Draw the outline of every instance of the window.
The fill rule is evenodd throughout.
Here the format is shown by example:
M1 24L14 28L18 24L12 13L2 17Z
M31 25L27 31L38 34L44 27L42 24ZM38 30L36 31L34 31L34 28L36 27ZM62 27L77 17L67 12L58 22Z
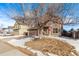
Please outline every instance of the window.
M58 28L53 28L53 33L58 33Z

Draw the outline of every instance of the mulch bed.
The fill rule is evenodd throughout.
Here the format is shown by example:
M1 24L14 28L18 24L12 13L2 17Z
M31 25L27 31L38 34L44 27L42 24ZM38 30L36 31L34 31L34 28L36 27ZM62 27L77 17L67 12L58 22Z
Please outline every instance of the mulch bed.
M75 51L75 47L66 42L61 41L56 39L48 38L41 38L43 39L33 40L25 43L25 45L37 50L39 50L45 53L46 52L52 53L60 56L74 56L74 55L78 56L78 54L76 50Z

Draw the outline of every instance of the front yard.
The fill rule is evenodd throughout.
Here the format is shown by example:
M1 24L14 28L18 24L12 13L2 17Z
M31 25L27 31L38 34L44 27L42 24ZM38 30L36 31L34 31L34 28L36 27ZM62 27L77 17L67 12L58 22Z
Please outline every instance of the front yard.
M13 37L15 38L11 37L13 38L9 37L11 38L5 37L7 38L1 39L1 40L6 42L11 45L17 47L15 48L19 50L17 51L20 51L25 54L27 55L34 56L34 55L37 56L79 56L79 52L78 54L79 50L79 40L75 40L66 38L64 37L65 38L59 37L52 37L48 36L50 37L42 37L39 39L40 38L35 39L30 37L22 38L18 38L20 39Z
M55 39L51 38L53 39L49 38L43 38L41 39L33 40L25 43L25 45L30 47L36 50L42 51L44 53L48 52L49 53L55 54L61 56L67 56L78 55L77 50L76 52L75 47L66 42L65 42Z

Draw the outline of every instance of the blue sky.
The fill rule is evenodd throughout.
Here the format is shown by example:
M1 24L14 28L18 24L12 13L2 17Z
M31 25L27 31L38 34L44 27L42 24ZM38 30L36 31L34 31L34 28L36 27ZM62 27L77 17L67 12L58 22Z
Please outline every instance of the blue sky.
M13 10L11 10L16 8L16 10L21 16L23 14L20 4L11 3L13 4L7 3L0 3L0 29L2 27L6 27L11 25L12 27L14 25L15 21L16 20L12 19L8 16L5 14L15 15L17 14L14 14ZM70 10L73 10L73 14L72 11L70 15L74 17L79 17L79 4L75 4L77 3L73 4L72 3L70 4L67 3L67 5L65 2L64 7L65 9L69 9L70 7ZM26 3L24 8L27 9L29 4L30 8L29 9L33 10L34 8L38 8L39 3L38 5L38 3L32 4L33 3L28 4ZM64 29L68 30L72 28L76 28L75 29L79 28L79 25L73 25L75 26L70 25L66 25L65 24ZM64 14L65 15L67 16L67 13L65 11Z
M12 19L9 17L11 14L11 16L15 15L19 13L19 15L21 15L22 17L23 13L19 2L18 4L16 3L0 3L0 27L7 27L11 25L12 27L14 25L15 21L16 20ZM25 5L24 9L27 10L30 5L30 8L28 9L32 10L36 8L38 8L39 4L37 3L32 4L34 3L25 3L27 4L23 4ZM8 13L10 15L8 17L7 15ZM12 9L13 9L13 10L12 11ZM16 9L16 10L15 11L15 9Z

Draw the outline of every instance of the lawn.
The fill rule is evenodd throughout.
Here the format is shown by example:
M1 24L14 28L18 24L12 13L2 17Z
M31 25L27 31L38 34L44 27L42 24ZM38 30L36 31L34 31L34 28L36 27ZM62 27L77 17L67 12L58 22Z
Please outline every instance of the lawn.
M53 38L43 38L41 39L33 40L25 43L25 45L30 47L36 50L38 50L44 53L48 52L49 53L55 54L61 56L70 56L77 55L78 57L78 54L76 50L75 51L75 47L66 42L61 41Z

